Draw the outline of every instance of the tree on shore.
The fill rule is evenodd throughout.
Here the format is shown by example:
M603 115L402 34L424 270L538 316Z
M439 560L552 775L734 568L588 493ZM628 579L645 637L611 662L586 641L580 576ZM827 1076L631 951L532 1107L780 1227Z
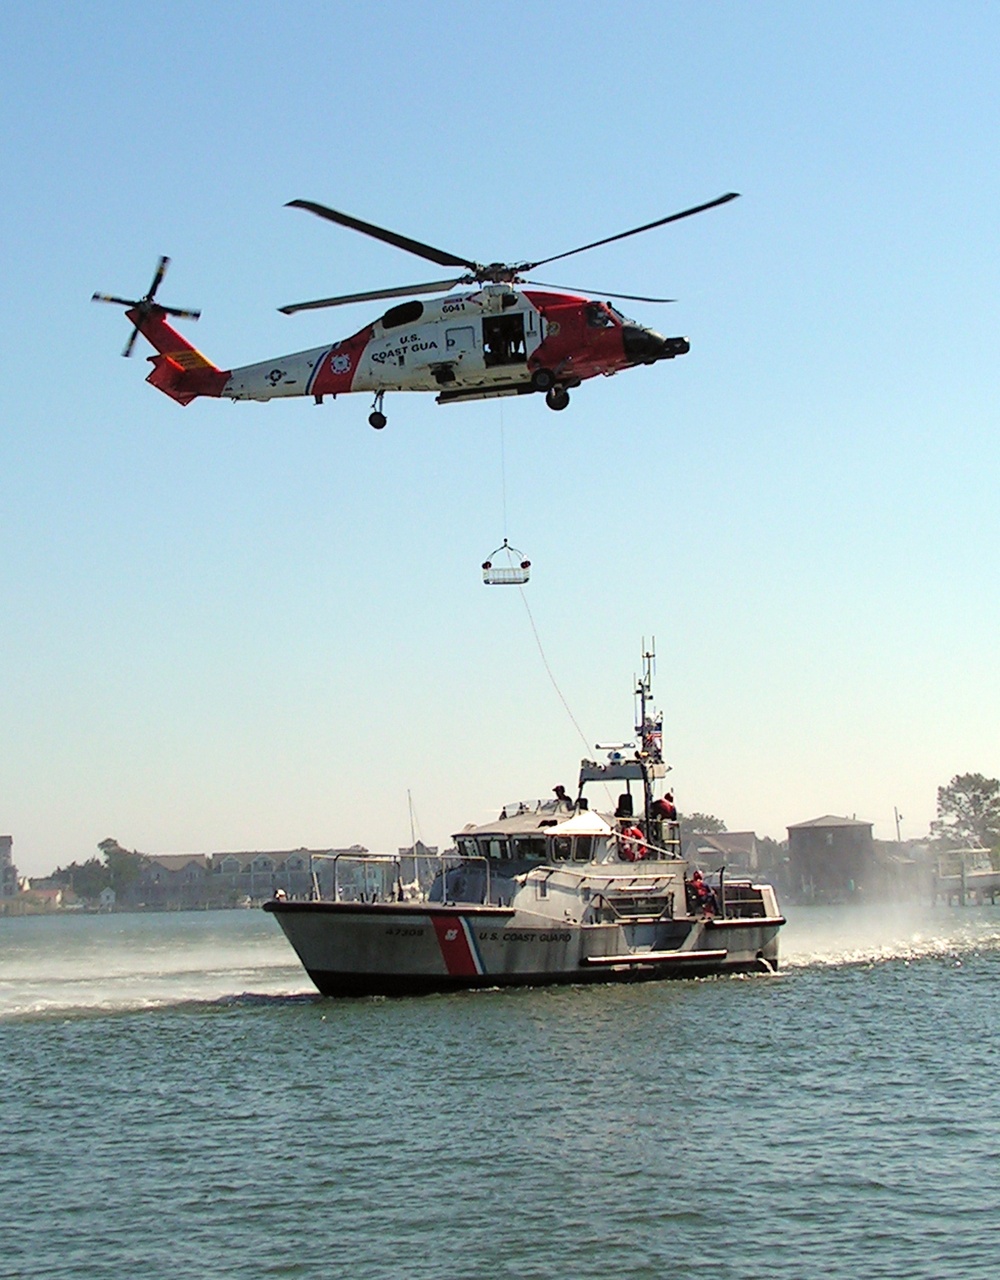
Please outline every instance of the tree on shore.
M108 869L100 859L94 857L81 864L74 861L64 868L60 867L53 873L52 879L71 889L79 898L89 900L98 898L102 890L110 884Z
M116 840L108 839L98 845L104 860L94 857L82 863L73 862L64 867L58 867L53 874L52 879L71 889L79 898L90 901L96 900L104 889L111 887L119 897L137 882L145 855L123 849Z
M765 836L757 838L757 847L758 867L763 870L769 870L780 867L788 860L788 841L780 842L770 837Z
M978 772L954 776L948 785L937 788L937 820L931 823L931 832L935 839L957 846L968 845L990 848L1000 845L1000 780L986 777Z
M686 840L690 836L698 834L717 834L726 832L727 828L724 821L712 815L699 812L695 812L689 815L679 814L679 820L682 838Z
M119 898L126 893L139 879L145 856L135 851L125 850L114 838L108 838L99 843L98 847L102 852L107 866L110 886Z

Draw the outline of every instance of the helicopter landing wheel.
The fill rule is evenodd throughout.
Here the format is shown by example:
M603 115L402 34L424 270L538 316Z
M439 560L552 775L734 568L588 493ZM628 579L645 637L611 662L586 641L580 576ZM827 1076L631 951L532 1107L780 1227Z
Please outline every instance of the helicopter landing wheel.
M546 394L546 403L549 408L556 411L560 411L564 409L568 406L570 399L568 391L564 387L556 385L552 387Z
M369 423L372 428L379 430L383 429L386 425L387 419L382 411L383 407L384 391L377 391L372 405L372 411L369 417Z
M547 392L552 388L555 382L555 376L551 370L544 368L539 368L534 371L531 376L531 384L534 390L538 392Z

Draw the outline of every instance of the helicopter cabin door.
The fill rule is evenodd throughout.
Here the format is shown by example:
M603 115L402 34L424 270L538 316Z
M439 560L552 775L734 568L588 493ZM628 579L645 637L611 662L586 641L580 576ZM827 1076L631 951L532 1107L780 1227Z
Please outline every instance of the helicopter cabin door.
M476 348L474 327L471 325L445 329L445 346L447 358L467 362L474 353Z
M524 314L519 312L483 317L483 347L485 366L489 368L525 364L527 359L525 336Z

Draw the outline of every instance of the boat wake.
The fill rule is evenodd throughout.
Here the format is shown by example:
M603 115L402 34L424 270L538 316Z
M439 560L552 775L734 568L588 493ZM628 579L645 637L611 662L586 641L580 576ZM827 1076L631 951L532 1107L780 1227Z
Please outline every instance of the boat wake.
M1000 950L1000 914L993 908L957 909L900 903L879 905L823 907L791 907L787 912L788 923L782 933L781 969L872 965L895 961L912 962L925 959L952 959L956 964L969 955Z
M6 1021L70 1019L186 1007L247 1008L312 1003L319 998L278 932L256 913L227 912L158 916L128 916L0 921L3 963L0 969L0 1024ZM1000 951L1000 912L990 907L961 909L898 904L892 906L790 907L781 942L780 973L817 969L937 959L957 966L975 955Z
M241 912L180 914L172 916L125 916L3 921L3 964L0 968L0 1021L19 1018L61 1018L250 999L273 1000L312 994L300 967L291 960L281 938L260 918Z
M303 990L302 972L295 966L287 966L281 971L263 970L190 973L170 972L116 981L105 976L45 983L0 981L0 1022L24 1018L68 1018L87 1015L135 1012L184 1006L273 1004L318 998L313 990Z

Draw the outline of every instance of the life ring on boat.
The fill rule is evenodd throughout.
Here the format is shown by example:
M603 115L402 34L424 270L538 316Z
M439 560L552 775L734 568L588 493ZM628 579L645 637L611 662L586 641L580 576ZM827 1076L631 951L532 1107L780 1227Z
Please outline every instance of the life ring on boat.
M623 860L633 862L646 859L648 851L642 831L634 825L630 825L622 830L620 837L620 855Z

